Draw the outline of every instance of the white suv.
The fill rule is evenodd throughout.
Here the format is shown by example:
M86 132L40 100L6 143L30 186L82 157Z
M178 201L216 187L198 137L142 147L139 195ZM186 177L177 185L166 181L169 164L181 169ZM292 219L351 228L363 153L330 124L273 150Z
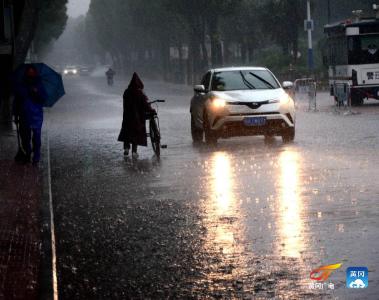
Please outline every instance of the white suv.
M194 143L202 142L204 135L206 143L216 143L218 138L226 138L236 136L264 135L265 137L276 136L282 136L283 142L290 142L294 140L295 134L295 108L293 99L286 93L285 89L290 89L294 85L290 82L284 82L282 87L276 78L268 69L260 67L240 67L238 68L222 68L209 70L203 77L201 84L194 87L195 94L191 100L191 132Z

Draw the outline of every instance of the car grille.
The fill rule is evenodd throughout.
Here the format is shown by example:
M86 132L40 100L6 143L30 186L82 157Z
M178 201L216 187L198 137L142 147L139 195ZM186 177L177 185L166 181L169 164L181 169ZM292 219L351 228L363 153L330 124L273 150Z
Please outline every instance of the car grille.
M277 112L247 112L245 113L232 113L228 115L231 116L242 116L259 115L276 115L281 113Z
M265 101L261 102L229 102L226 104L231 105L243 105L248 107L252 109L257 109L261 106L264 105L269 104L269 101Z

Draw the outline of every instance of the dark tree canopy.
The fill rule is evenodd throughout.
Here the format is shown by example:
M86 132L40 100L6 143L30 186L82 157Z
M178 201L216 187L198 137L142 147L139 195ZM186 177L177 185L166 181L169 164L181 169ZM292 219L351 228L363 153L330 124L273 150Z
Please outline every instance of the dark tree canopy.
M40 8L38 19L38 24L35 37L34 39L35 43L36 51L39 52L47 45L53 40L57 39L62 33L65 27L67 20L66 7L68 0L40 0Z
M200 75L209 67L243 64L265 65L279 72L287 70L291 65L300 72L306 71L306 35L302 26L306 15L306 0L146 0L142 1L132 0L92 0L87 18L87 35L97 40L98 52L109 53L116 67L127 72L137 70L169 80L191 83L198 80ZM330 0L331 21L339 20L350 16L353 9L371 10L371 0ZM316 24L314 45L317 50L317 41L323 38L323 27L328 21L328 0L312 1L312 16ZM320 59L316 60L321 69Z

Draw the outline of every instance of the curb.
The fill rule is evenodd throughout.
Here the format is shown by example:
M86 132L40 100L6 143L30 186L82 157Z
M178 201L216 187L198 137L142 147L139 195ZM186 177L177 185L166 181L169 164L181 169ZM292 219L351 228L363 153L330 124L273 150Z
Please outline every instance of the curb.
M40 217L41 239L41 261L39 279L39 299L46 300L54 299L53 279L52 260L52 251L51 228L50 219L49 194L49 190L48 167L47 130L43 130L43 153L41 173L42 179L42 186L40 206Z

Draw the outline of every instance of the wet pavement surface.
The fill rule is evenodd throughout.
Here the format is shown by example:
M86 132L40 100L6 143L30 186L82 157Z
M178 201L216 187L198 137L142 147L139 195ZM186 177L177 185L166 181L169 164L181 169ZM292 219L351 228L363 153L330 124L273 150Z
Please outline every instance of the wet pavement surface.
M30 165L23 165L15 163L13 158L17 151L16 136L15 130L0 125L0 239L0 300L25 299L31 300L38 299L38 295L41 290L39 279L42 250L42 238L40 230L40 201L42 189L42 175L37 168Z
M66 78L67 95L50 112L47 118L51 152L52 186L57 242L58 270L58 286L60 299L177 299L187 298L206 299L350 299L376 299L379 291L379 211L378 206L379 190L377 182L379 175L379 102L357 109L358 114L350 116L335 113L326 95L320 95L319 112L306 112L307 103L300 101L298 105L296 143L286 145L278 138L267 143L261 136L220 140L216 147L192 146L190 134L189 102L192 93L191 88L155 82L146 82L146 93L151 99L162 98L168 102L159 106L163 143L168 145L159 161L153 155L152 147L139 149L139 160L123 159L122 144L116 141L121 124L123 83L119 82L112 88L105 86L105 78ZM369 270L369 287L363 291L345 288L345 269L350 266L367 266ZM325 285L323 290L311 289L310 272L320 266L342 262L342 267L331 275L327 283L334 283L334 290Z

